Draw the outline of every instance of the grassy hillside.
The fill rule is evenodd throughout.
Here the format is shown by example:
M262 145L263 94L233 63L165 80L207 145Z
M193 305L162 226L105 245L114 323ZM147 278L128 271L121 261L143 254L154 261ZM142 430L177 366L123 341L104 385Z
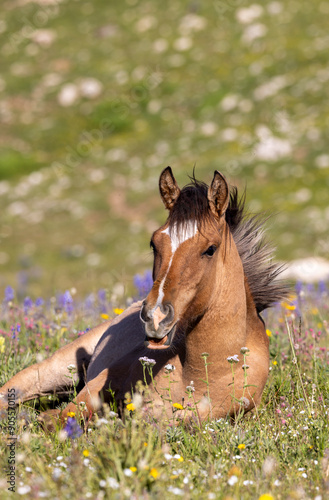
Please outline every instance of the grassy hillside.
M164 3L130 0L119 2L100 0L86 2L53 0L49 1L2 2L4 15L0 23L1 58L0 95L1 134L0 141L0 286L13 285L23 297L27 292L33 296L73 287L83 294L101 287L116 288L119 296L130 290L133 273L150 267L149 235L166 217L157 192L157 179L162 168L171 164L180 184L185 183L195 164L197 177L210 182L214 168L221 170L230 181L243 189L247 184L247 197L251 211L268 210L279 214L270 223L269 234L278 247L278 255L282 260L311 255L328 256L329 210L328 206L329 160L326 137L328 128L328 72L327 59L329 40L327 30L328 3L323 2L265 1L258 5L245 2L178 2Z

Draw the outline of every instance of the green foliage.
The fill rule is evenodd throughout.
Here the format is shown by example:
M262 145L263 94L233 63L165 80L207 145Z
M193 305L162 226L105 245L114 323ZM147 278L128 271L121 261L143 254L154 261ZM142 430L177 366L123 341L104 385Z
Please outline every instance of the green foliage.
M0 80L2 129L0 161L0 205L3 223L0 233L0 284L16 286L20 279L16 269L25 270L26 291L35 296L42 291L50 294L73 285L82 292L90 292L90 286L112 286L118 282L129 290L133 273L151 266L147 243L153 228L164 221L165 215L157 193L158 176L162 168L170 164L180 184L186 183L195 164L197 177L209 183L213 169L220 169L231 183L242 189L247 185L247 200L251 212L262 210L279 214L270 222L269 235L278 247L278 256L284 260L312 255L328 256L328 154L327 150L328 92L326 2L317 0L298 9L294 0L283 3L268 1L251 6L244 2L210 2L191 6L184 1L169 5L150 1L128 0L122 3L95 0L87 3L64 1L47 4L32 1L3 7L5 17L0 26L2 72ZM123 276L118 272L114 269L126 269Z
M328 322L327 289L308 291L306 286L297 297L266 314L267 332L270 338L270 371L261 406L243 417L239 416L233 421L223 418L198 421L192 385L187 387L187 396L182 404L171 400L171 365L167 369L168 386L166 399L173 404L172 416L155 418L147 389L142 384L127 398L123 418L119 418L115 407L105 407L103 414L95 417L81 437L72 440L61 429L48 435L36 422L37 410L59 404L50 397L22 405L17 412L16 475L17 492L32 500L41 496L67 498L156 498L219 499L230 498L237 499L324 498L328 495L329 389L328 380ZM25 306L25 310L15 301L3 305L0 344L0 384L29 364L43 359L56 349L74 339L79 332L96 323L99 304L94 302L92 314L82 305L66 296L67 302L61 307L53 300L50 306ZM6 469L8 456L6 419L0 425L0 467ZM211 361L211 353L202 353L206 372L199 377L207 395L207 367ZM1 476L0 485L2 498L13 498ZM152 371L152 359L143 361L145 371ZM243 360L248 362L248 351L243 351ZM101 316L112 315L115 310Z

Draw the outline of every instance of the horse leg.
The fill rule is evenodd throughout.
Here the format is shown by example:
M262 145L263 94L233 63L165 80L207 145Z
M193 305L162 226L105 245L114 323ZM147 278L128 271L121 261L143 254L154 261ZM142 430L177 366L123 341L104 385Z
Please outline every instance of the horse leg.
M78 420L82 419L86 422L88 422L94 413L98 411L102 406L102 392L106 387L109 374L109 369L104 369L97 377L86 383L85 387L81 390L73 402L71 402L63 409L49 410L41 414L38 419L46 430L53 431L58 427L63 427L65 424L70 413L74 413Z
M50 393L55 393L64 389L69 390L77 383L79 379L83 380L88 366L95 349L97 343L103 334L109 327L111 323L108 321L94 328L72 342L56 351L51 357L41 362L28 367L19 372L6 383L0 390L0 410L5 409L8 405L8 401L16 405L22 402ZM76 369L69 371L70 365L73 365Z

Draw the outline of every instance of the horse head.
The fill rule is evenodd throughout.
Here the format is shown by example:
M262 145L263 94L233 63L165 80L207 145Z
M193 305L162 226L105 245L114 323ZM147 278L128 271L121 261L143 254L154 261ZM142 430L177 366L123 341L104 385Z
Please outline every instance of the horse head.
M145 325L146 343L150 349L163 349L169 347L179 325L183 326L186 333L204 313L209 306L220 282L218 275L225 256L225 242L227 234L225 215L229 202L229 187L223 175L216 171L209 187L203 183L195 181L180 190L174 177L171 168L167 167L160 175L159 186L161 198L169 214L166 223L154 232L151 239L151 245L154 255L153 276L154 284L141 309L141 318Z

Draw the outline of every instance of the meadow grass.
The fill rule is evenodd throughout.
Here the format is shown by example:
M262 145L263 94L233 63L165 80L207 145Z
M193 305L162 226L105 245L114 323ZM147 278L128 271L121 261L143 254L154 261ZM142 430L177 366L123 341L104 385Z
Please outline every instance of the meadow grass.
M285 260L314 255L327 258L329 251L327 234L329 221L328 196L329 160L327 143L328 115L328 3L323 0L305 1L300 9L297 0L251 2L244 0L201 2L178 2L167 5L149 0L108 1L36 0L3 3L3 15L0 23L1 65L0 87L2 128L0 142L0 207L2 222L0 232L0 286L10 284L23 296L28 293L50 295L73 285L82 293L105 286L112 288L118 281L129 289L133 274L150 266L152 258L148 251L150 234L166 217L157 192L159 173L170 164L179 184L186 184L195 164L197 177L209 183L215 169L221 170L231 184L246 190L250 212L267 211L278 213L268 231L278 247L278 257Z
M270 373L261 405L243 418L239 415L234 423L227 419L213 419L200 423L194 410L193 387L187 388L185 401L173 402L172 417L155 419L150 410L145 417L146 396L142 402L137 390L132 399L127 398L124 418L119 418L114 407L106 407L103 415L97 416L83 434L73 416L66 428L47 435L36 421L37 410L55 403L48 398L22 405L17 412L16 473L16 494L8 491L4 471L8 465L8 431L5 420L1 425L1 498L87 498L128 498L263 499L326 499L329 491L329 439L328 416L329 394L329 342L328 287L323 282L316 287L298 285L296 295L265 314L267 333L270 338ZM92 299L79 300L68 292L48 301L16 301L11 290L7 289L3 304L0 335L1 384L21 369L48 356L51 352L82 334L96 323L120 313L122 309L114 307L103 290ZM212 359L203 354L205 365L205 396L208 392L206 366Z

